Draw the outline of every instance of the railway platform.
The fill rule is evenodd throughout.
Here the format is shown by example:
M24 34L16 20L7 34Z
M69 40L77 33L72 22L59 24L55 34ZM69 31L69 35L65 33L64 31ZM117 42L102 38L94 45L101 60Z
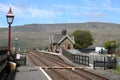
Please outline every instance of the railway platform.
M41 68L39 67L32 67L24 66L20 66L22 67L18 67L16 71L9 73L4 73L4 75L0 75L1 76L3 76L0 80L53 80L45 73L47 72L43 72L45 71Z
M16 75L15 80L51 80L49 76L39 67L28 67L24 66L26 67L22 66L18 68L17 71Z

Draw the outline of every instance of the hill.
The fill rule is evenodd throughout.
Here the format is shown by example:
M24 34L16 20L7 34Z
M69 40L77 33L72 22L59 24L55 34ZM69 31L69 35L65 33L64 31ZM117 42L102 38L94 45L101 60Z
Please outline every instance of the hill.
M87 30L91 31L92 34L94 39L94 45L92 46L103 46L103 43L106 41L110 40L114 40L118 41L120 38L120 24L109 23L95 22L89 22L85 23L72 23L56 24L29 24L21 26L16 26L12 27L11 32L12 33L11 44L12 44L11 46L12 48L15 44L14 38L17 37L19 38L18 45L19 47L24 48L32 48L37 47L41 48L44 47L48 47L49 45L49 35L55 33L61 33L61 30L66 29L67 29L67 31L69 35L73 33L74 31L79 29L82 30ZM7 28L1 28L0 31L0 46L7 46Z

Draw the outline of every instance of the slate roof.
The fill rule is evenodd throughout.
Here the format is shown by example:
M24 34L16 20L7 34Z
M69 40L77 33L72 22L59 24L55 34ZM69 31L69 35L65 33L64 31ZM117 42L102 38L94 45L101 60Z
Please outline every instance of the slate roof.
M74 43L74 37L72 35L71 37L67 35L55 34L51 35L50 34L49 39L51 44L58 43L58 44L62 41L67 37L71 40L71 43L72 41L74 45L75 41Z

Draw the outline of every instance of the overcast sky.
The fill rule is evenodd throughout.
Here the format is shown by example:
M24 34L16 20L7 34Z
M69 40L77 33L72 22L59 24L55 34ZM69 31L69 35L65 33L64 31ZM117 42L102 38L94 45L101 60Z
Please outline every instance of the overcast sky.
M3 27L7 27L8 25L6 21L6 15L8 11L10 6L11 6L13 12L15 17L14 21L12 25L12 26L28 24L32 24L35 23L39 24L43 24L64 23L75 23L92 22L103 22L116 23L120 24L120 0L0 0L0 28Z

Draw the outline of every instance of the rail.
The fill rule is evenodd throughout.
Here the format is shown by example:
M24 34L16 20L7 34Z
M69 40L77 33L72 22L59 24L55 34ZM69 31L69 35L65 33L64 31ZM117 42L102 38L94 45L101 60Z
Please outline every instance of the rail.
M68 80L72 80L74 79L70 79L69 73L70 74L74 74L70 76L72 77L70 78L73 78L73 76L76 76L76 80L90 80L90 79L81 74L79 74L75 72L74 73L75 68L78 69L78 67L72 67L68 65L67 67L66 64L62 65L64 64L60 61L61 62L57 61L55 62L53 59L55 58L51 58L51 59L48 57L44 55L43 57L43 55L35 54L36 52L35 53L31 52L28 52L32 54L28 54L31 59L34 55L34 58L32 60L33 64L34 62L36 66L40 66L39 65L44 69L49 72L50 70L50 74L53 79L54 77L56 76L52 77L54 75L51 75L51 72L56 74L53 74L57 76L57 79ZM44 65L44 67L42 67L42 65L38 63L42 62ZM36 61L38 60L41 62ZM70 70L72 69L73 71ZM40 57L42 58L39 58ZM44 58L45 57L47 58ZM62 64L59 64L60 63Z
M39 66L43 69L50 75L52 79L57 80L55 79L70 80L74 80L74 78L77 80L108 80L108 79L96 74L85 70L81 67L77 67L68 65L67 64L63 64L62 61L58 60L57 60L56 56L51 56L47 54L41 52L41 54L39 51L39 53L35 51L29 51L29 54L28 54L32 61L36 66Z

